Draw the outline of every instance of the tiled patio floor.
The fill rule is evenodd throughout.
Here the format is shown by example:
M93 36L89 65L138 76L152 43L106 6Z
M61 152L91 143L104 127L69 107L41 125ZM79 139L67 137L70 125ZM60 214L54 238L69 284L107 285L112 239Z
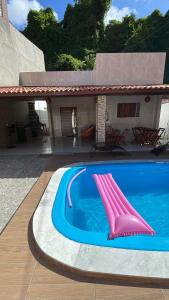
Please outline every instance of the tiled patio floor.
M158 287L127 285L127 282L119 284L111 282L107 283L93 279L89 280L70 273L59 266L54 265L45 258L35 246L31 237L31 217L52 174L52 171L45 171L34 186L2 234L0 244L0 300L9 300L65 300L125 300L169 300L169 290ZM53 157L50 162L49 169L58 167L62 163ZM70 162L70 158L66 157L62 165ZM78 160L77 157L71 160ZM82 157L80 160L84 160Z
M32 140L27 143L24 143L16 144L16 148L0 148L0 155L24 155L51 154L58 154L56 155L75 153L87 153L91 151L92 145L96 142L92 141L83 141L79 138L66 137L56 138L51 140L49 136L45 136L43 137L38 139ZM150 150L154 147L150 145L139 146L141 145L132 144L128 144L130 145L123 145L124 148L128 151L148 151Z

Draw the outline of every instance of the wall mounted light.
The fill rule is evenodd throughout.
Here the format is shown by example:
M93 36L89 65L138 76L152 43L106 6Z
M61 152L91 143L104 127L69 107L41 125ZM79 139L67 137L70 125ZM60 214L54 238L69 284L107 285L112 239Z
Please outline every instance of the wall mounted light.
M152 98L148 95L147 95L144 100L146 103L149 103L151 99Z

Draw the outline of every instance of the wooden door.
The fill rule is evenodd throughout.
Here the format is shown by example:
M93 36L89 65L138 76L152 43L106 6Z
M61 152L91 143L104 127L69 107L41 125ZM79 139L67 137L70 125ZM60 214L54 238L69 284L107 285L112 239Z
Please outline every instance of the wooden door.
M63 107L61 108L60 109L61 120L62 136L75 136L77 133L77 108L75 107Z

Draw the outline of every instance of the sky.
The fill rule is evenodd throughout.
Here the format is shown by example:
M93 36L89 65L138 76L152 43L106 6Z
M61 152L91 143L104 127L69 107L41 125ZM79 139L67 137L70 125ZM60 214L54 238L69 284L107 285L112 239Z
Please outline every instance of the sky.
M10 21L14 24L13 25L19 29L23 29L27 23L27 15L30 9L38 10L47 7L51 7L54 11L55 15L58 20L62 20L64 15L65 10L68 3L74 4L74 0L8 0L8 8ZM160 9L162 13L166 13L169 9L169 0L112 0L112 4L110 9L105 19L106 24L112 19L121 20L126 15L133 13L138 17L136 18L143 17L149 15L152 11L156 9Z

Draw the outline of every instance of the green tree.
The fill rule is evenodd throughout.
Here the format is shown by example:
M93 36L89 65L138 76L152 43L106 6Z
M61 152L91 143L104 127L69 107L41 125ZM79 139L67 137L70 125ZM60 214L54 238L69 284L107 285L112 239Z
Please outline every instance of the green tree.
M127 41L123 51L132 52L166 52L167 54L166 66L165 71L165 77L164 81L169 83L169 11L163 16L159 10L155 10L152 14L145 18L141 19L137 21L139 25L137 27L132 36Z
M60 51L61 37L61 30L60 25L57 21L53 13L53 10L49 8L45 9L41 9L40 11L35 11L31 10L28 15L28 24L26 28L24 29L23 34L44 52L45 59L46 65L46 69L48 69L48 65L51 60L51 57L56 53Z
M84 55L83 66L83 70L93 70L95 65L96 54L93 50L85 49L84 50Z
M161 40L160 35L161 28L163 27L164 23L164 18L160 11L159 10L155 10L151 15L145 18L138 20L138 24L139 24L137 28L134 32L133 34L128 40L124 49L126 51L158 51L162 48L160 40Z
M49 69L53 70L53 69L57 71L69 71L76 70L74 71L81 70L83 66L83 62L76 58L71 55L67 54L60 54L55 56L55 60L53 57L53 61L50 64Z
M111 2L110 0L77 0L74 5L68 4L64 17L63 24L63 33L65 45L65 52L70 53L79 58L83 59L83 49L87 48L88 49L92 49L95 51L97 51L100 40L102 38L104 31L104 18L105 14L109 7Z
M113 20L109 23L105 29L104 39L101 45L100 46L100 50L104 52L120 52L124 49L126 42L132 35L135 30L136 26L136 19L134 15L130 15L132 16L127 16L123 18L122 22L114 20Z

